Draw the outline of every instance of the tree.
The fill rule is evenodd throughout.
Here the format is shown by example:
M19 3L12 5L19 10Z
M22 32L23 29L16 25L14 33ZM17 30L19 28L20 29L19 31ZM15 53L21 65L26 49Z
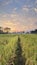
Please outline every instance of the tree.
M0 27L0 30L2 30L2 27Z
M3 32L3 28L1 26L0 28L0 34L4 33Z
M36 29L33 31L30 32L34 34L35 32L37 35L37 29Z
M11 32L10 31L10 28L6 27L5 29L4 27L4 31L7 33Z

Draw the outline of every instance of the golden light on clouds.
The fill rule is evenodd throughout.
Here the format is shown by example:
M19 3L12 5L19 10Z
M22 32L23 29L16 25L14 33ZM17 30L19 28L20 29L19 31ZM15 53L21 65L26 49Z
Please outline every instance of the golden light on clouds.
M7 27L11 28L11 32L24 31L33 30L31 29L36 29L37 27L37 25L34 24L37 22L37 18L32 17L28 17L20 15L16 13L12 14L7 14L1 15L0 24L0 26L5 27L3 28Z

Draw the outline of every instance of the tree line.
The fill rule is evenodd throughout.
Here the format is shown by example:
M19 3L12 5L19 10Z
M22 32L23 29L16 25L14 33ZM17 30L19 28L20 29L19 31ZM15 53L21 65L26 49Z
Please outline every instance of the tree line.
M12 28L7 27L3 28L4 27L0 27L0 34L5 34L6 32L6 34L10 33L11 29ZM31 34L37 33L37 29L36 28L33 32L33 30L31 31L29 32L31 33L33 33ZM20 33L25 33L25 30L24 32L23 30L22 32L17 32ZM26 33L27 33L29 33L28 31ZM16 33L16 32L15 31L15 33Z
M7 27L3 28L4 27L0 27L0 34L1 34L9 33L11 29L12 28Z

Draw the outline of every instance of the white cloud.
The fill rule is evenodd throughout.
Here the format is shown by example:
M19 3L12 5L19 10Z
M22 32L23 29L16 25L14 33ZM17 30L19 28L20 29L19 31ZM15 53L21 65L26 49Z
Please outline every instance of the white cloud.
M15 8L12 10L17 10L17 8Z
M14 0L4 0L0 2L0 6L4 6L9 4Z
M36 12L37 12L37 8L32 9Z
M24 7L23 10L24 11L29 11L29 8Z
M35 4L37 4L37 0L35 0Z
M13 7L15 8L12 8L12 13L15 13L16 12L18 8L17 7Z
M28 12L30 9L30 5L26 6L28 5L24 5L22 8L22 10Z

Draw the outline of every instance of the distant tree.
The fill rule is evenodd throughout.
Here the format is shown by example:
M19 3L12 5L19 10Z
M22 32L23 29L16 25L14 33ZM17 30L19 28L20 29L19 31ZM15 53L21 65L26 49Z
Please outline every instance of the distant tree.
M37 29L33 30L35 31L31 31L31 33L35 33L33 34L37 33Z
M4 31L7 33L11 32L10 31L10 28L6 27L5 29L4 27Z
M0 27L0 30L2 30L2 27Z
M3 32L3 28L1 26L0 28L0 34L4 33Z
M37 29L35 29L36 34L37 33Z
M29 34L29 32L26 32L26 34Z

